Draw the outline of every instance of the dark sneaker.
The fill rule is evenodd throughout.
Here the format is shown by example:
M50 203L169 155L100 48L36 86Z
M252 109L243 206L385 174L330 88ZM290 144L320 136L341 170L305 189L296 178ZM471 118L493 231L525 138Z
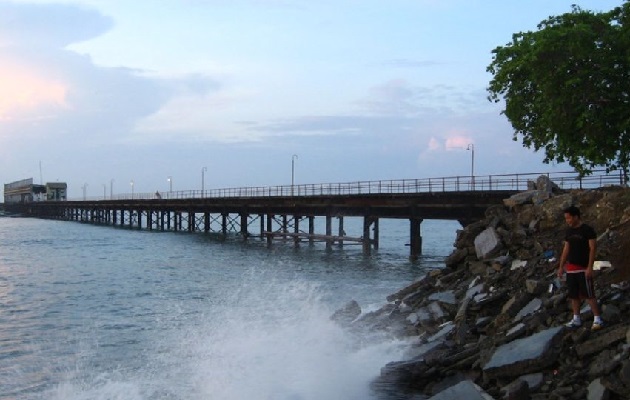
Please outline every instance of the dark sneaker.
M592 331L596 331L602 329L604 326L604 322L602 321L598 321L600 322L593 322L591 329Z

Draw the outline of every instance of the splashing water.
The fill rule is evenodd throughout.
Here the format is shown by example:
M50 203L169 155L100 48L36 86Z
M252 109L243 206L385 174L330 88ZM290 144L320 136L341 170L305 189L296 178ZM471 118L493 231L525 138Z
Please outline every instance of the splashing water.
M401 356L401 346L395 341L375 343L359 341L330 320L331 311L322 304L318 285L301 281L283 282L269 279L264 273L258 274L253 273L239 289L225 295L223 305L207 310L199 324L172 330L161 338L160 350L150 357L149 365L135 371L117 370L91 377L82 376L83 382L77 382L75 378L53 389L49 398L71 400L104 399L217 399L315 400L326 399L363 400L376 397L369 390L369 383L386 363Z

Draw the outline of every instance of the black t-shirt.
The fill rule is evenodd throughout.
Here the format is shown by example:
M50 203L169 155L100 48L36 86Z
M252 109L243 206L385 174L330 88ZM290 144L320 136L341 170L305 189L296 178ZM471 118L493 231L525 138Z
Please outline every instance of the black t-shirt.
M588 265L590 248L588 243L590 239L596 239L596 234L594 229L590 226L586 224L582 224L576 228L569 227L566 232L565 240L569 245L569 249L566 262L584 267L585 269Z

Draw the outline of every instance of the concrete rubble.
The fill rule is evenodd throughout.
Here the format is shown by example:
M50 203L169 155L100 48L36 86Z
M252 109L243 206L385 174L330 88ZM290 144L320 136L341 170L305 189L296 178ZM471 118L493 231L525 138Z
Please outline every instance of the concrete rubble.
M374 390L415 399L511 399L515 400L570 399L609 400L630 398L630 278L630 189L612 187L593 190L562 191L542 175L527 191L505 200L504 205L488 208L485 220L470 224L458 232L453 253L445 259L446 268L430 271L422 278L387 298L387 303L377 311L362 313L358 304L352 302L334 315L337 322L357 332L381 332L411 342L406 358L388 363L374 382ZM562 209L575 204L581 208L584 222L593 226L598 234L598 260L606 261L596 275L596 288L606 326L600 331L590 331L592 316L587 306L582 309L583 326L576 330L563 326L572 317L563 283L555 275L565 227Z

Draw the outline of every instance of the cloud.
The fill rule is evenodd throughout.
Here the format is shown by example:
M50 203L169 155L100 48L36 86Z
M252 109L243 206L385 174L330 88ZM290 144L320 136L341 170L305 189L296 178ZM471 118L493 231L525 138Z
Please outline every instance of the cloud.
M413 103L417 92L407 81L400 79L396 79L387 82L381 85L372 88L367 98L356 103L363 106L368 112L376 114L393 115L406 115L415 113L417 110L417 105Z
M473 143L473 139L469 136L466 136L458 133L454 133L454 136L450 136L446 138L445 145L445 150L462 149L466 149L469 144Z
M439 140L434 137L431 137L429 140L428 149L431 151L441 150L443 147Z
M63 83L53 80L46 79L35 71L7 60L0 57L0 93L2 93L2 97L0 97L0 121L8 122L25 114L34 109L41 108L67 108L66 100L67 88Z
M67 45L93 38L109 30L113 25L113 20L95 11L71 5L55 4L18 4L10 2L0 2L0 36L3 42L3 47L8 45L17 46L24 46L42 48L62 48Z
M151 72L133 69L96 66L91 58L67 49L68 45L100 35L113 26L112 19L93 10L69 5L43 5L8 3L0 3L0 36L4 41L0 49L0 88L2 95L0 102L0 140L5 145L10 141L16 145L28 146L35 137L41 145L67 142L66 150L72 152L72 146L98 147L105 143L126 142L134 133L134 128L141 125L141 121L154 115L176 98L202 98L219 87L218 82L207 75L194 73L168 77L151 76ZM179 131L180 136L185 130L186 126L182 124Z

